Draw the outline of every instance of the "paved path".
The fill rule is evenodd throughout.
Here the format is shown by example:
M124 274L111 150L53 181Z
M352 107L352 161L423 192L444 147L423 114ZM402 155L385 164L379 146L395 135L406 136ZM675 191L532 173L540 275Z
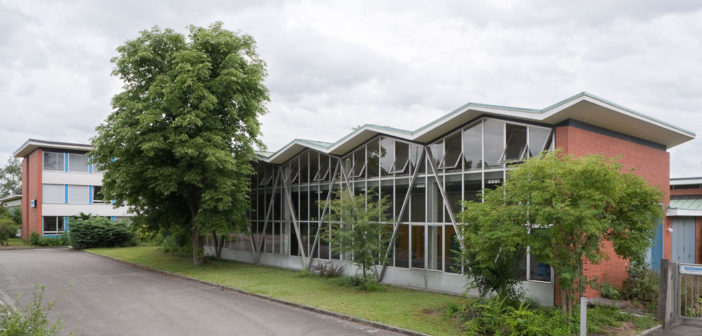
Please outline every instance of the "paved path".
M662 331L656 334L656 336L702 336L702 321L698 320L683 320L681 324L671 329Z
M64 331L75 331L77 335L332 335L397 335L390 332L308 311L170 276L143 270L111 260L69 249L0 250L0 301L12 301L19 294L19 303L29 301L36 283L46 286L46 298L51 299L60 296L51 316L60 315L65 325Z

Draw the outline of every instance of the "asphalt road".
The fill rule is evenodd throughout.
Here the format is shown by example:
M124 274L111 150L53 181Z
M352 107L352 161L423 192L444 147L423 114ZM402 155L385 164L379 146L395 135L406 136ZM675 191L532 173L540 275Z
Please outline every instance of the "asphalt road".
M73 332L77 335L332 335L397 335L390 332L336 318L179 278L148 271L82 252L66 249L32 249L28 250L0 250L0 301L18 304L26 303L31 297L36 284L46 286L46 299L59 298L50 318L60 316L64 323L64 332Z

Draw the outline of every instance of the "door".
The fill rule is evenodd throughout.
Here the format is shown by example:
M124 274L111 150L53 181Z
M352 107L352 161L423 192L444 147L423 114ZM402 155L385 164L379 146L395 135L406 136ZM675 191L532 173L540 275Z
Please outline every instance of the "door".
M694 264L696 255L695 246L696 229L694 216L689 218L673 218L673 225L672 250L672 261L680 263L685 263Z

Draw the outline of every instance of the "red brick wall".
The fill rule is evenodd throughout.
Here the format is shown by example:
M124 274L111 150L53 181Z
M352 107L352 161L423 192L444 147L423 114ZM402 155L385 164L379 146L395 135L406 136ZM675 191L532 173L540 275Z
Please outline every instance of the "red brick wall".
M22 212L23 216L22 221L22 238L25 239L29 238L31 232L37 232L41 234L42 230L42 167L43 151L38 149L23 158L22 187ZM36 198L36 207L32 208L29 203Z
M664 150L603 134L571 126L560 126L556 128L555 143L556 147L576 157L591 154L599 154L609 157L618 157L625 170L633 169L635 174L641 176L651 185L660 188L665 194L663 201L667 207L670 198L669 173L669 153ZM615 256L611 242L606 244L602 247L610 256L609 260L604 260L596 266L585 261L583 268L586 275L591 278L597 278L618 286L627 278L628 261ZM672 253L671 244L672 234L664 229L664 258L670 259ZM588 287L584 295L588 297L600 297L600 292ZM671 222L666 218L665 228L670 227Z

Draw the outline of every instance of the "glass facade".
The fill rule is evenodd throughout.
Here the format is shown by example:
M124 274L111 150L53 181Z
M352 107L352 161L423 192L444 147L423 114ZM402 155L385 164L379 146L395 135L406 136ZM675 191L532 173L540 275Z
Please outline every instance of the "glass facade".
M480 201L485 188L493 189L502 184L511 164L519 162L544 150L551 150L551 128L484 117L427 144L420 144L382 135L374 137L340 157L329 155L307 148L281 165L256 162L257 174L251 178L251 234L232 234L229 246L234 249L250 251L254 249L271 254L312 256L316 258L346 260L352 256L336 254L328 244L317 236L323 226L330 229L325 232L333 233L338 224L323 219L326 212L319 204L340 188L349 188L357 195L372 189L393 204L387 212L392 221L383 223L390 232L397 223L397 233L388 266L454 273L462 273L458 252L460 248L455 227L455 215L461 211L462 200ZM518 278L551 281L550 267L530 258L527 252L522 263L523 273ZM294 222L299 225L299 230L295 230Z

